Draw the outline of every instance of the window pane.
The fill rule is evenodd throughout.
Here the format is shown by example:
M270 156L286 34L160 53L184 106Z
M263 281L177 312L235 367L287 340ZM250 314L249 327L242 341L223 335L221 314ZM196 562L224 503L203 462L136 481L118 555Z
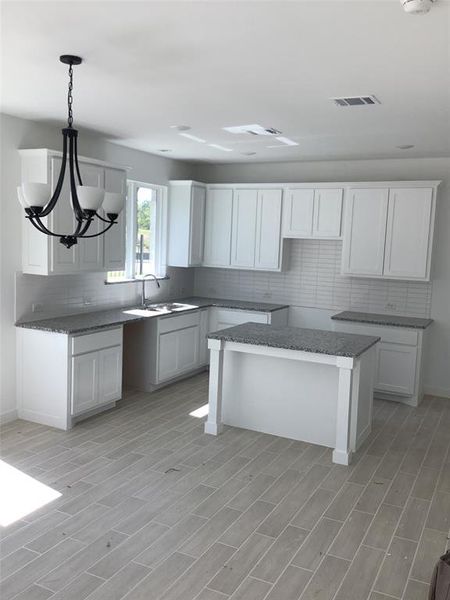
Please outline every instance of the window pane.
M137 225L136 256L135 273L138 275L154 272L155 250L155 211L154 190L143 187L139 187L137 191L136 206Z

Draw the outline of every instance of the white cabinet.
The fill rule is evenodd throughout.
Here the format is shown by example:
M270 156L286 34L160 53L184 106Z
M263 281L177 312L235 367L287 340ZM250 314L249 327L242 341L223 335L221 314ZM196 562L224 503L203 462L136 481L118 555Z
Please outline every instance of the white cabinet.
M379 343L377 369L375 377L375 389L380 391L409 396L414 394L415 375L417 355L417 347L413 346L389 343Z
M233 190L229 188L209 188L207 192L205 214L205 232L203 264L206 266L221 267L226 267L230 265L231 255L231 237L232 221L233 199Z
M345 273L369 276L381 276L383 272L385 236L389 189L385 188L352 189L349 193L347 201L343 248L343 269Z
M191 326L160 334L158 348L158 375L156 383L160 383L164 381L175 377L188 371L194 370L198 365L199 326L196 324Z
M412 405L417 406L421 400L423 394L422 383L422 373L424 338L427 334L428 330L397 327L333 320L334 330L343 332L380 337L381 341L377 346L377 360L375 370L375 376L374 389L377 396L382 398L391 399Z
M257 217L258 190L253 189L240 189L235 191L234 195L233 204L232 245L231 264L232 266L244 268L253 268L255 264L256 229Z
M248 269L265 270L279 270L281 266L281 215L282 189L238 189L234 190L233 205L232 243L231 266Z
M390 189L385 254L384 274L389 276L425 279L429 270L429 261L431 252L430 237L430 227L433 214L433 188L413 188L403 189Z
M22 217L22 269L24 273L44 275L77 273L91 271L123 270L125 261L125 211L119 216L119 223L115 225L104 235L94 238L79 239L77 244L68 249L59 242L59 237L47 236L37 231L28 220ZM22 169L21 181L32 181L50 184L52 194L55 189L62 161L60 152L43 149L20 150ZM104 187L108 191L125 192L126 170L114 167L100 161L80 157L79 161L82 180L85 185ZM55 208L48 217L43 218L43 223L54 233L66 234L74 231L76 223L71 205L68 166L66 166L66 176L61 194ZM92 234L103 230L106 224L95 218L88 233Z
M169 189L168 240L168 264L172 266L184 267L199 266L203 260L205 203L206 189L205 185L194 181L171 181Z
M285 193L283 211L283 237L292 238L316 238L321 239L340 238L341 232L341 224L343 189L339 188L288 188Z
M273 270L278 269L280 265L281 221L282 197L282 191L277 189L268 189L258 191L256 242L255 261L254 265L256 269Z
M267 312L251 311L231 309L216 307L211 307L209 317L209 331L216 331L249 322L268 324L279 326L286 326L288 322L288 308L283 308Z
M91 409L97 405L98 401L99 373L98 375L98 352L92 352L87 354L73 357L72 364L71 415L77 415Z
M392 279L403 279L425 281L430 280L430 270L434 222L437 181L428 186L426 182L418 182L407 187L385 187L349 188L347 196L346 205L342 259L342 272L349 275Z
M103 266L105 271L120 271L125 270L126 244L126 224L125 220L126 212L125 207L118 217L118 223L111 228L104 237L104 243ZM127 179L125 171L117 169L105 168L105 191L126 194ZM102 217L107 218L103 212ZM106 228L106 223L101 224Z
M17 365L18 399L18 413L20 418L63 429L70 429L76 420L102 410L112 407L122 394L122 326L83 335L72 335L29 329L17 329L18 360ZM51 368L50 376L41 376L47 372L49 364Z
M343 198L343 189L324 189L315 189L314 200L313 233L313 238L339 238L341 234L342 204Z
M204 309L200 310L199 337L199 366L207 365L209 361L209 352L208 347L207 336L209 332L209 308Z

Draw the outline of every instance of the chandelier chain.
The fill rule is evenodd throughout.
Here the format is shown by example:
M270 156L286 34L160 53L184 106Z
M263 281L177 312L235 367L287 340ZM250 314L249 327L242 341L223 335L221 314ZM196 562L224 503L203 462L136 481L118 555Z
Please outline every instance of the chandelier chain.
M72 127L73 121L73 114L72 110L73 98L72 94L73 86L73 68L72 64L70 64L69 69L69 75L68 94L67 98L68 108L68 127Z

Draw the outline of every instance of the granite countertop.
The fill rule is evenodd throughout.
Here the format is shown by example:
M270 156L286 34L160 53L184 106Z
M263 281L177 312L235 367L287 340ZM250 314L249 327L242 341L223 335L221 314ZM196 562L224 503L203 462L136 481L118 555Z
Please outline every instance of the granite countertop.
M379 341L379 337L334 332L330 331L292 327L279 327L271 325L252 323L247 323L209 334L207 338L240 343L301 351L337 356L354 358L359 356Z
M186 298L167 301L180 303L187 307L183 309L169 312L151 311L146 310L139 306L123 307L112 309L95 311L38 320L16 322L17 327L67 334L75 334L108 328L155 317L161 317L211 306L215 306L240 310L264 312L271 312L287 307L282 305L263 303L199 297Z
M334 320L350 321L364 323L399 327L421 329L425 329L434 321L431 319L406 316L382 314L349 311L345 311L330 317Z

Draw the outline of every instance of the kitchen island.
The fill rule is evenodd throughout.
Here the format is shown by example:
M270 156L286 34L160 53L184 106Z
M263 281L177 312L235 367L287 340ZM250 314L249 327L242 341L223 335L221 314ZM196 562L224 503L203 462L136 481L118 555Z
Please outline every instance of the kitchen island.
M217 435L221 432L223 424L254 430L333 448L332 462L349 465L352 455L371 432L375 357L378 337L290 327L281 327L256 323L247 323L209 334L208 345L210 352L209 412L205 427L205 433Z

